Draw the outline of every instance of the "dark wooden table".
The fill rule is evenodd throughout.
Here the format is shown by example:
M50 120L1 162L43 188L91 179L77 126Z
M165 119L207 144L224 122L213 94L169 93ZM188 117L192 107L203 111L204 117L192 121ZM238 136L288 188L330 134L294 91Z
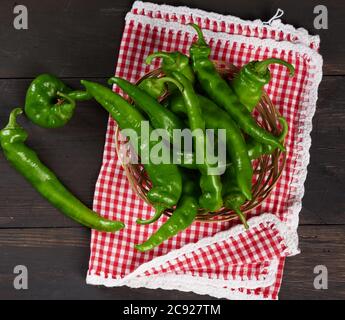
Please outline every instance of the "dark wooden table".
M313 9L321 1L274 0L253 1L249 0L171 1L160 1L177 5L187 5L217 12L231 14L248 19L260 18L267 21L279 7L286 11L282 21L305 28L320 35L324 60L324 77L320 87L318 105L313 125L311 156L299 226L301 255L287 259L280 299L345 299L345 141L344 129L345 115L345 36L345 4L343 0L322 1L327 6L329 14L329 30L315 30L313 26L314 14ZM120 288L110 289L86 286L85 279L89 255L90 231L70 221L53 208L44 200L10 167L0 154L0 299L201 299L206 299L210 297L172 291ZM17 2L6 0L0 3L0 127L4 126L10 110L14 107L23 105L25 91L33 76L43 72L51 72L62 78L69 84L78 87L79 78L88 78L103 82L113 73L124 22L124 17L131 5L131 0L100 0L96 1L70 0L53 1L25 0L19 2L27 6L29 14L29 29L20 31L13 28L13 9ZM43 159L81 200L91 207L94 188L101 162L107 119L107 112L91 103L85 103L78 111L71 123L61 130L43 130L25 121L24 125L30 133L29 145L34 147ZM15 290L13 286L13 270L16 265L26 265L29 271L29 290ZM316 265L327 265L329 275L328 290L315 290L313 284L315 275L313 271Z

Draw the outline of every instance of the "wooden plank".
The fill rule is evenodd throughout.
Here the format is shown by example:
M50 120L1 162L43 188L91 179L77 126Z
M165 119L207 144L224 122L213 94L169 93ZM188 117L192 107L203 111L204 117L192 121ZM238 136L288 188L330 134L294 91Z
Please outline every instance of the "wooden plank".
M287 259L284 273L284 277L280 294L280 299L311 299L320 300L345 299L345 267L343 262L345 258L345 230L344 226L301 226L299 229L301 254ZM328 271L328 290L319 290L315 289L313 284L315 279L314 268L320 265L326 266Z
M345 188L344 180L345 176L345 161L344 154L345 150L344 133L345 112L344 105L344 100L345 84L344 77L324 77L319 90L319 99L317 103L317 109L313 120L312 143L310 154L310 163L308 167L308 174L305 186L305 196L303 200L303 208L301 214L301 224L324 224L345 223L345 203L343 196Z
M182 293L175 291L170 291L139 289L134 290L124 287L109 289L101 287L87 286L85 282L89 255L89 231L81 228L65 229L58 228L54 229L49 229L0 230L0 299L117 299L121 300L134 299L172 299L207 299L207 296L200 296L190 293ZM19 264L24 265L28 268L29 278L29 290L15 290L13 286L13 268Z
M113 1L113 0L86 1L80 0L63 0L58 2L33 0L26 0L25 4L29 13L29 30L16 30L13 26L13 8L16 3L8 1L1 4L0 17L2 24L0 31L0 42L2 46L0 52L0 78L33 77L40 72L51 72L64 77L106 77L113 72L124 24L124 18L131 6L132 1L124 0ZM345 74L345 66L343 58L345 54L345 40L340 32L345 29L345 22L342 17L345 13L345 6L343 1L334 1L326 3L329 13L329 30L315 30L313 24L315 16L313 12L315 6L319 4L318 0L295 1L287 0L264 0L260 1L242 0L240 5L230 5L222 0L206 1L208 0L183 2L172 0L161 0L155 2L177 5L186 5L225 14L231 14L246 19L256 19L269 20L275 13L278 7L285 11L284 22L308 29L313 34L320 34L322 38L322 47L321 52L325 59L324 74Z
M16 229L0 230L0 299L121 299L205 299L209 297L175 291L139 289L130 289L126 287L110 289L94 287L85 285L85 276L87 269L89 250L89 231L81 228L57 228L55 229ZM299 228L301 255L287 259L283 283L280 295L280 299L345 299L345 267L342 262L345 258L345 229L341 226L303 226ZM19 264L27 266L29 273L29 291L18 291L13 288L13 268ZM329 275L328 290L317 290L313 287L314 275L313 270L316 265L326 265Z
M125 0L116 1L116 7L113 0L90 1L76 0L72 1L66 0L56 2L52 1L44 2L37 0L29 0L25 2L29 15L29 23L28 30L17 30L13 28L13 8L15 3L7 1L1 5L0 16L3 26L0 32L0 41L4 44L0 52L0 78L25 77L33 77L38 74L44 72L54 73L60 76L66 76L70 77L85 76L105 76L113 73L119 45L124 25L124 17L130 6L130 2Z

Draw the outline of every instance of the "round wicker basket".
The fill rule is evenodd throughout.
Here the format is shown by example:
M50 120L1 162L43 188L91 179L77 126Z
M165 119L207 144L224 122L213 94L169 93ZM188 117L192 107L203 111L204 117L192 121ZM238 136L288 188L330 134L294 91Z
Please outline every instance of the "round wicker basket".
M286 153L277 149L270 155L264 155L252 163L254 172L252 190L252 200L245 202L241 208L243 213L247 213L262 203L267 198L279 179L285 166L286 160ZM261 127L275 135L279 135L280 131L278 118L280 114L271 101L265 91L263 96L254 113L258 123ZM134 192L147 203L150 204L146 196L151 187L151 183L144 169L143 165L122 162L126 175ZM195 221L212 223L228 221L239 218L232 210L226 208L222 208L215 212L210 212L200 209ZM219 73L223 76L230 79L238 72L238 68L232 65L217 62L215 64ZM117 155L123 153L122 145L126 142L119 138L120 134L120 130L117 126L115 134L115 144ZM142 77L137 83L138 84L145 79L149 77L164 76L161 69L155 69ZM163 213L170 217L174 210L175 209L168 209ZM158 101L163 101L167 96L166 92ZM126 157L130 156L131 150L127 148L126 153Z

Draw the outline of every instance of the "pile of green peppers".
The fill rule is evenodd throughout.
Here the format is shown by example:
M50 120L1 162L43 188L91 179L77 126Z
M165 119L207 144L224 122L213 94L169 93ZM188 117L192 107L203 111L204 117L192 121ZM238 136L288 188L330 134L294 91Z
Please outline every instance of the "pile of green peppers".
M252 198L252 187L253 169L251 162L265 154L271 154L278 148L285 151L284 140L288 131L286 120L280 116L281 134L274 136L259 126L251 113L259 103L263 93L263 88L271 79L269 64L276 63L286 66L293 76L294 67L285 61L273 58L262 61L253 61L243 67L230 83L219 74L210 58L211 49L205 40L201 29L197 25L192 24L198 35L198 39L190 48L188 56L180 52L155 52L147 57L146 61L149 65L156 57L162 60L161 67L164 75L143 80L140 84L136 85L117 77L109 78L109 85L116 85L132 99L132 103L101 84L84 80L80 81L86 90L74 91L53 75L45 74L41 75L34 79L27 91L25 105L25 114L34 124L46 128L56 128L65 126L72 117L78 102L94 99L106 110L122 129L133 129L139 138L135 151L139 154L146 154L159 143L141 135L141 125L143 121L149 121L149 131L156 129L165 129L168 140L172 141L175 129L184 129L199 130L200 134L193 137L193 150L199 148L205 150L203 161L199 164L192 151L189 161L178 164L168 163L160 163L151 157L145 161L144 168L153 186L146 196L155 209L155 214L148 220L137 219L137 224L148 224L157 221L166 210L173 208L173 213L163 225L142 244L136 244L136 249L143 252L151 250L190 226L201 209L213 212L225 207L234 211L239 217L245 228L249 227L245 215L241 210L242 206ZM11 112L8 125L0 131L0 143L5 156L15 169L23 175L40 194L67 216L88 227L107 232L117 231L125 227L122 222L105 219L88 208L77 199L40 160L35 152L26 145L27 133L17 122L17 117L24 111L17 107ZM224 129L226 133L225 143L227 154L227 161L225 173L210 173L215 164L208 163L206 129ZM168 96L164 101L159 102L159 97Z

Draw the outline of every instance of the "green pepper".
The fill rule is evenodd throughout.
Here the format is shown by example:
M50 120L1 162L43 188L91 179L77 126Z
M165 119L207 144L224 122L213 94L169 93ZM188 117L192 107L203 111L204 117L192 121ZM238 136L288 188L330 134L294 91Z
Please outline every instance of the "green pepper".
M28 118L34 123L45 128L56 128L64 126L72 117L76 106L75 101L82 101L91 99L90 95L86 92L82 91L74 91L65 85L61 80L50 74L43 74L35 78L30 85L26 94L25 107L25 112Z
M184 125L182 120L181 120L173 113L169 110L163 107L158 101L143 90L123 79L117 77L113 77L109 79L109 84L115 84L119 86L129 97L133 99L136 105L143 111L147 114L153 127L157 129L163 128L167 130L168 137L172 142L174 137L173 130L176 129L182 129ZM170 77L167 81L171 82ZM178 83L175 81L176 85Z
M191 81L182 74L183 73L173 71L172 75L180 82L183 87L181 91L181 95L186 107L186 112L188 116L189 126L192 132L196 133L195 140L195 150L203 150L203 155L204 157L202 163L198 166L201 172L200 185L202 193L199 202L200 206L211 211L218 211L223 205L221 189L222 189L220 175L212 174L208 171L213 167L208 161L206 144L208 138L205 132L205 121L203 117L199 98L194 89ZM196 134L199 129L201 134Z
M241 207L245 202L246 200L239 187L236 181L236 176L234 168L231 163L227 168L222 180L223 182L223 196L225 207L235 211L246 228L248 228L245 215L241 212ZM258 142L251 138L247 142L248 155L252 161L253 160L256 159L263 155L268 155L273 153L275 149L271 146L258 143ZM288 132L288 125L286 121L283 117L279 117L279 120L282 127L282 130L279 136L279 141L283 142Z
M194 84L195 78L194 73L192 68L190 64L189 57L185 55L180 52L176 51L177 52L157 52L150 55L146 58L146 63L151 64L153 59L158 58L162 58L162 69L165 75L171 76L172 72L176 71L181 73Z
M270 82L271 78L271 74L268 68L269 64L279 64L283 65L289 69L290 76L294 76L294 67L290 64L283 60L279 59L270 58L262 61L252 61L247 64L241 68L239 72L234 78L231 82L231 86L234 91L242 104L247 107L247 108L251 113L256 106L257 106L262 96L263 92L263 87Z
M162 243L166 240L178 234L179 232L184 230L191 225L195 218L198 212L198 199L200 191L194 179L185 174L183 176L183 194L178 204L171 217L148 239L143 243L135 246L136 249L142 252L148 251L156 247Z
M101 217L83 204L63 186L54 173L41 162L36 153L25 145L28 136L27 132L16 122L16 117L24 111L20 108L16 108L11 112L8 124L5 128L0 131L0 143L6 158L17 171L24 176L39 193L53 205L66 215L79 223L83 225L100 231L113 232L125 228L122 222L108 220Z
M202 88L215 103L226 110L243 131L254 138L261 143L265 144L269 144L282 150L284 150L284 146L278 141L278 139L258 125L255 120L247 109L239 100L236 95L224 79L220 75L217 71L214 64L209 58L211 50L205 40L201 30L197 25L193 24L192 25L198 34L198 41L193 44L190 49L190 54L194 71Z
M95 99L99 103L106 109L117 123L121 129L131 129L136 132L138 139L138 146L134 144L135 152L143 154L149 154L151 149L158 143L148 138L148 140L141 136L141 124L145 119L140 112L123 98L104 86L90 81L82 80L81 82L87 90ZM143 165L152 183L152 187L146 196L153 205L156 210L154 217L148 221L139 220L138 223L151 223L157 220L167 208L170 208L177 204L182 192L182 178L178 167L173 164L154 164L160 162L152 158L152 154ZM150 132L153 130L149 128Z
M226 169L225 173L222 178L223 188L223 195L224 203L225 207L231 209L237 214L245 228L248 229L249 227L246 218L245 214L241 211L241 206L245 203L246 199L238 186L236 179L236 175L233 166L231 166Z
M198 95L203 115L205 120L206 128L211 129L226 129L226 141L227 151L234 166L236 174L238 186L239 186L243 194L247 199L251 199L252 178L253 172L250 160L248 156L245 140L239 129L229 115L225 111L221 109L213 102L205 97ZM173 95L170 99L170 106L172 111L180 113L185 113L187 108L184 99L178 95Z
M246 142L247 144L248 155L251 160L257 159L258 158L263 155L268 155L273 153L275 149L275 148L270 145L261 144L251 137L250 136ZM279 141L283 142L288 132L288 125L286 119L282 117L278 118L282 128L282 130L279 136L278 137Z

